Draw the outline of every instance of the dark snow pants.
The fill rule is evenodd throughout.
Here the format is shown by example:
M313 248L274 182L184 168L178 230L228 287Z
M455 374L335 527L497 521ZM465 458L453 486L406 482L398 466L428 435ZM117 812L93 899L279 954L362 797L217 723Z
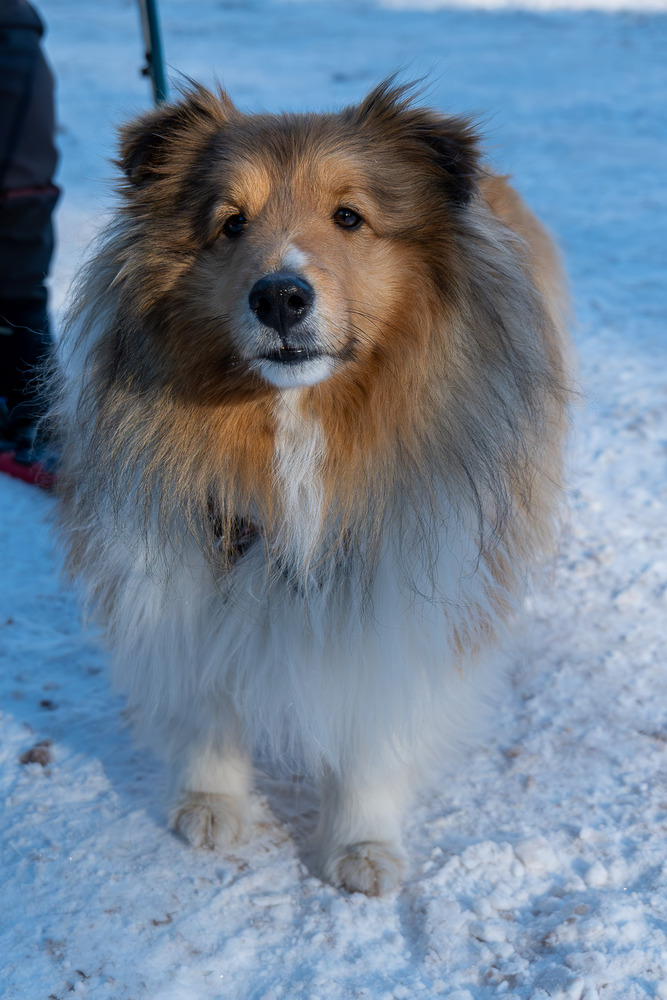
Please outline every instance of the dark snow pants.
M57 159L54 141L53 79L40 47L42 24L34 9L24 0L0 0L0 396L4 399L5 415L11 427L31 426L45 406L34 386L35 373L48 355L51 343L48 328L46 279L53 250L52 213L59 193L52 181Z

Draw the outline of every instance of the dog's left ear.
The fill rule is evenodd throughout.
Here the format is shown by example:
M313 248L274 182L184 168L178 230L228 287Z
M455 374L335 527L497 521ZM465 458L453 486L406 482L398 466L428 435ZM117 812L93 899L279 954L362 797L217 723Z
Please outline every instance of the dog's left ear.
M470 201L476 189L480 161L479 136L470 119L460 116L444 116L431 109L417 106L413 103L415 88L412 84L396 85L393 77L379 84L357 108L352 109L353 120L356 124L370 126L397 146L402 146L409 152L425 155L432 168L438 172L443 181L449 198L454 204L465 205Z
M417 120L413 124L414 132L430 150L436 166L445 179L452 201L459 205L466 205L471 199L476 189L479 172L480 153L478 143L478 136L469 120L461 116L444 117L425 109L417 109L414 113Z

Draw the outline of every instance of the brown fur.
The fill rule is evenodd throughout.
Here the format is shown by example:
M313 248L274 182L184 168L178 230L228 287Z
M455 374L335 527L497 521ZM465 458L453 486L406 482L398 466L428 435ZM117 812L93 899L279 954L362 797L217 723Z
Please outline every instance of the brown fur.
M246 368L234 345L234 310L256 278L276 268L286 245L296 243L310 258L307 276L337 319L330 332L331 346L348 354L347 363L328 380L301 393L301 410L320 419L327 445L324 475L329 515L326 551L334 551L362 531L368 543L381 536L386 506L396 494L444 480L453 501L476 508L482 549L489 538L489 565L506 582L511 570L492 554L495 531L519 529L515 542L522 550L541 549L559 469L565 395L562 355L562 279L550 239L505 179L480 172L475 135L469 123L412 106L403 90L382 86L360 106L335 115L244 116L222 95L196 88L176 107L150 113L123 130L121 164L127 176L121 234L100 257L118 291L117 321L97 349L98 390L103 396L97 440L113 444L111 473L123 498L137 462L147 511L170 483L169 505L177 504L210 553L209 504L213 496L228 541L238 515L258 518L269 537L282 514L272 484L275 389ZM254 224L241 246L219 237L222 220L241 207ZM330 223L333 209L351 200L367 222L357 234L342 232ZM469 397L475 391L488 411L481 421ZM495 422L494 442L481 442L486 422ZM515 523L510 510L517 505L523 516Z

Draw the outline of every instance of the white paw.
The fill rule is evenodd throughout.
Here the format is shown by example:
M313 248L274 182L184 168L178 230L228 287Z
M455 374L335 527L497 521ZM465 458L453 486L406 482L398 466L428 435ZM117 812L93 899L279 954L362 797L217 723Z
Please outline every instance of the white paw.
M241 838L244 826L244 806L236 797L211 793L186 791L177 798L172 807L169 817L169 826L193 846L198 848L223 849Z
M351 892L362 892L370 896L377 896L396 888L400 883L405 871L405 859L399 848L387 842L373 841L364 841L341 848L328 858L325 868L326 875L335 884Z

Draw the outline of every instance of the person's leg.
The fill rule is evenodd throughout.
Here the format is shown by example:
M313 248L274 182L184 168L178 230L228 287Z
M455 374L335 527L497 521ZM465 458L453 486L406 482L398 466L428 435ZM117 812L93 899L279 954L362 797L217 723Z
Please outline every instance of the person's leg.
M38 387L40 372L49 356L51 346L47 310L47 292L45 284L53 251L52 213L59 193L51 181L57 159L54 143L53 79L40 48L41 22L29 4L16 0L4 9L0 33L0 398L2 405L0 436L23 448L30 442L34 425L47 408Z
M58 191L44 189L40 191L25 193L10 193L0 200L0 272L3 276L0 291L0 396L5 402L6 429L0 431L18 442L30 437L31 429L45 411L46 405L39 388L39 374L50 354L51 344L47 311L47 293L44 283L53 247L51 216Z

